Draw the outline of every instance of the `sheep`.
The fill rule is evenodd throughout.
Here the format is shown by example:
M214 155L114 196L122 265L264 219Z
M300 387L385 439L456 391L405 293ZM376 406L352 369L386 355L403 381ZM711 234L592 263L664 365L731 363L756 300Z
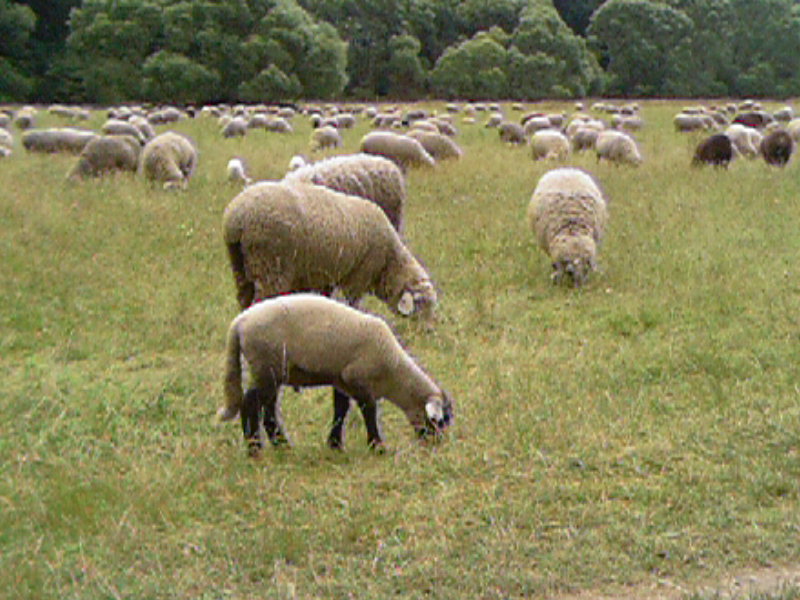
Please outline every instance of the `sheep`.
M290 160L288 167L288 171L294 171L303 167L309 164L311 164L308 158L305 155L300 154L292 156Z
M733 120L733 123L739 123L746 126L756 128L762 128L774 120L771 114L761 111L751 111L738 114Z
M382 210L369 200L343 194L325 187L299 182L260 182L245 189L228 204L223 217L223 231L237 290L237 297L242 309L263 298L291 292L310 290L329 294L337 288L353 305L369 292L387 304L392 311L404 316L419 315L430 321L438 298L429 274L406 247Z
M226 169L227 180L232 183L242 184L246 186L250 185L252 183L252 179L247 174L247 170L243 159L236 157L229 159Z
M786 125L786 129L789 133L795 142L795 143L800 142L800 118L794 118Z
M235 117L224 124L222 128L221 133L224 138L241 137L245 136L248 130L248 121L242 117Z
M706 164L717 166L722 166L727 168L734 155L733 144L730 137L724 133L711 135L703 140L697 145L692 161L692 166L700 166Z
M138 139L142 146L146 141L145 137L138 127L129 121L124 121L116 119L110 119L101 126L101 132L106 135L128 135Z
M63 152L75 154L80 154L84 148L97 134L92 131L67 128L53 128L51 129L37 129L26 131L22 136L22 144L26 151L37 153L59 153Z
M4 129L0 128L0 158L8 157L11 153L13 148L13 137L11 133Z
M760 135L757 130L741 124L732 124L726 129L725 133L731 140L736 153L751 159L756 158L758 154L758 149L760 142Z
M786 123L790 121L794 118L794 112L792 106L784 106L773 113L773 118L777 121Z
M565 160L569 154L570 150L570 143L566 136L558 131L550 129L536 131L531 140L532 154L533 160Z
M522 145L526 144L527 140L522 126L516 123L510 122L503 122L498 128L501 141L513 144Z
M312 130L311 143L311 151L314 152L326 149L340 147L343 142L342 137L337 128L326 126Z
M193 174L198 160L198 155L194 142L184 135L171 131L167 131L150 140L143 148L141 160L141 169L147 179L153 181L164 182L163 189L186 188L189 180Z
M525 136L528 137L532 136L535 132L544 129L551 129L552 125L547 116L536 116L529 119L524 123L523 128Z
M605 159L613 163L624 164L629 164L636 166L642 163L642 158L635 141L628 135L622 132L614 130L605 130L598 135L595 145L597 160Z
M450 138L438 132L438 127L436 131L411 130L408 135L417 140L434 160L438 161L450 159L460 159L463 154L463 150Z
M285 119L280 117L275 117L267 121L265 128L268 132L283 133L292 133L293 129L292 125Z
M495 128L499 126L504 120L503 114L498 112L499 113L494 113L490 115L484 126L487 128Z
M567 274L575 287L583 285L591 272L597 268L597 250L603 238L608 218L608 203L598 184L590 174L579 169L567 167L551 170L540 178L528 206L527 217L539 245L551 258L553 270L551 277L554 283L561 283Z
M779 129L771 132L762 139L759 148L759 152L766 162L770 165L784 167L789 161L794 150L794 141L789 132L784 129Z
M322 296L311 294L293 294L263 301L247 309L234 318L228 329L224 381L224 404L216 411L219 421L230 421L240 414L244 437L250 456L258 456L263 448L262 420L266 435L274 446L287 445L289 441L283 426L279 398L282 385L298 388L325 385L333 386L337 400L328 445L339 449L344 447L346 418L350 407L350 396L356 400L365 420L369 447L378 451L383 448L378 401L385 398L401 409L420 438L441 435L453 421L453 403L450 397L416 362L401 345L389 326L381 319ZM242 388L242 370L250 376L246 393Z
M33 107L29 106L25 106L15 113L13 122L16 127L21 130L28 130L35 127L37 110Z
M571 138L571 143L573 151L576 152L594 148L600 131L596 128L584 127L576 129Z
M104 135L95 137L85 146L76 163L67 175L67 179L74 180L85 177L96 177L114 171L129 171L135 173L137 169L142 147L138 138L128 135Z
M384 157L366 154L338 156L291 171L282 180L287 183L304 182L322 186L341 193L366 199L374 203L382 209L392 225L398 233L402 232L404 208L407 195L404 175L396 164Z
M129 122L139 130L145 143L156 136L156 131L149 121L145 117L138 115L134 115L130 117Z
M677 132L689 132L696 131L708 128L708 123L702 116L694 114L689 114L685 112L681 112L674 117L673 122L675 128Z
M369 154L384 156L397 164L405 172L411 167L420 165L435 166L436 161L424 148L420 142L413 138L391 132L378 131L369 133L363 137L360 143L360 151Z

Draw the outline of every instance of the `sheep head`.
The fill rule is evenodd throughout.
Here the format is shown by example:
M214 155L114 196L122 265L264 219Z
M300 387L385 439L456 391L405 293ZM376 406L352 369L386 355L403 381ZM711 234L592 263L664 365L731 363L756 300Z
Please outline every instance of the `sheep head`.
M420 415L412 420L418 436L423 439L433 436L436 440L451 425L454 419L453 410L453 401L449 394L441 389L439 394L435 394L427 397L424 407L424 414Z
M434 308L437 302L437 294L432 282L428 279L424 279L413 282L402 289L398 299L392 305L398 313L404 316L420 315L427 319L432 318Z
M561 236L555 239L551 247L551 252L553 272L551 277L554 284L559 284L563 282L565 277L569 277L575 287L579 287L585 283L590 273L596 269L596 243L592 237L585 235L578 236Z

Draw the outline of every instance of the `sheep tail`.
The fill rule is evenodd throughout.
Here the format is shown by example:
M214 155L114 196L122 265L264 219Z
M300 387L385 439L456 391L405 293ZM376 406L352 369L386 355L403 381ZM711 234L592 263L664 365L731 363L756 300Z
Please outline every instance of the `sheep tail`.
M241 348L238 329L238 321L234 321L229 330L227 339L224 387L224 393L225 405L219 408L217 412L218 421L227 421L235 418L238 414L243 402L241 356Z
M246 309L252 304L255 298L255 286L254 282L248 279L245 266L245 259L240 242L227 243L230 262L237 289L237 296L241 309Z

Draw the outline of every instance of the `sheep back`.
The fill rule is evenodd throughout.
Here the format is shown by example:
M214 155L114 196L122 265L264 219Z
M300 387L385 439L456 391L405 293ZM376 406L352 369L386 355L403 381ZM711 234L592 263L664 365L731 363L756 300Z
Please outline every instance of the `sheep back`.
M136 171L141 151L141 146L138 138L127 135L105 135L96 137L89 142L81 153L75 165L68 174L68 178L83 177L89 176L93 177L114 171Z
M404 171L411 167L424 165L435 166L435 160L424 148L420 142L408 136L396 134L392 132L377 131L369 133L362 138L360 145L360 151L364 153L383 156L393 161Z
M285 176L284 181L288 183L299 182L313 183L345 194L362 198L372 201L382 209L397 232L402 231L404 209L406 198L406 184L404 175L398 166L392 161L381 156L365 154L355 154L335 157L296 169Z

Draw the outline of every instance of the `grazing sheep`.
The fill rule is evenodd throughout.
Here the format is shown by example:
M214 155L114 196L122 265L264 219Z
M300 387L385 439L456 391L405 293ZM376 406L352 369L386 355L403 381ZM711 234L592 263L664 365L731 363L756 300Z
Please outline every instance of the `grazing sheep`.
M551 129L552 125L547 116L537 116L529 119L524 123L523 128L525 136L530 137L537 131L545 129Z
M101 128L101 132L106 135L126 135L131 136L139 140L141 146L147 141L145 137L138 127L129 121L124 121L116 119L110 119L105 122Z
M784 106L773 113L773 118L777 121L787 123L794 118L794 112L792 106Z
M502 142L520 145L526 144L527 140L522 126L516 123L510 122L503 122L498 128L499 132L499 136Z
M189 180L193 174L198 160L198 155L195 145L187 136L171 131L167 131L155 137L145 145L142 153L141 168L146 178L152 181L164 182L163 189L186 188Z
M598 135L595 145L598 163L602 158L617 164L628 164L636 166L642 163L642 158L635 141L628 135L622 132L614 130L605 130Z
M733 144L729 136L724 134L715 134L701 141L696 148L692 161L692 166L700 166L706 164L717 166L722 166L727 168L734 155Z
M252 184L252 179L247 174L247 170L243 159L236 157L229 159L226 169L227 180L232 183L242 184L246 186Z
M310 164L309 158L301 154L292 156L290 160L288 167L288 171L294 171L303 167Z
M244 137L248 130L248 121L242 117L235 117L224 124L222 128L221 133L224 138L240 137Z
M594 148L600 132L598 129L589 127L582 127L575 130L571 138L571 142L573 151L577 152Z
M86 145L72 169L68 173L67 178L71 180L87 177L96 177L116 171L123 171L136 172L142 148L139 138L128 135L103 135L94 138Z
M533 160L565 160L570 152L570 143L566 136L560 132L550 129L536 131L531 140L532 154Z
M677 132L690 132L702 130L708 128L708 122L700 115L682 112L676 115L672 121Z
M387 304L391 310L405 316L418 314L430 319L437 300L435 289L427 272L406 247L381 209L374 202L340 193L324 187L300 182L260 182L245 189L232 200L224 212L223 229L240 305L244 310L256 300L281 294L306 290L329 293L338 288L352 304L369 292Z
M767 163L774 166L783 167L787 164L791 157L794 150L794 141L789 132L783 129L778 129L767 134L761 141L759 148L759 152Z
M756 129L740 124L732 124L726 129L725 134L731 139L735 152L742 156L752 159L758 157L758 149L761 139L761 135Z
M265 128L268 132L281 133L292 133L293 129L292 125L285 119L280 117L275 117L267 121Z
M502 113L492 113L489 117L485 124L485 128L495 128L504 122L504 117Z
M786 130L788 131L795 143L800 142L800 118L793 118L786 126Z
M602 240L608 219L607 202L599 186L589 173L575 168L560 168L549 171L540 178L528 206L527 217L539 245L552 260L553 272L551 276L554 283L561 283L567 274L576 287L584 284L590 272L596 269L598 247Z
M365 135L360 142L360 151L369 154L384 156L397 164L405 172L408 168L423 165L433 167L436 163L434 159L424 148L420 142L413 138L391 132L377 131Z
M733 118L733 123L738 123L749 127L758 128L762 128L774 120L771 115L762 111L751 111L738 114Z
M84 148L97 134L92 131L67 128L28 130L22 136L22 144L26 151L37 153L59 153L64 152L74 154L80 154Z
M438 132L438 127L435 131L413 130L409 132L409 136L417 140L434 160L438 161L452 159L460 159L463 154L463 150L450 138Z
M337 128L329 126L325 126L312 130L311 143L311 152L314 152L326 149L340 147L343 142L342 137Z
M338 156L291 171L284 178L285 183L303 182L322 186L341 193L370 200L382 209L396 231L402 232L404 207L406 200L406 185L404 175L395 163L381 156L364 154Z
M293 294L263 301L245 310L233 320L228 330L224 384L224 405L216 412L220 421L233 420L240 412L243 432L250 456L257 456L263 447L261 421L271 443L276 446L287 444L288 440L283 427L279 398L282 385L298 387L333 385L337 402L328 442L331 447L342 448L344 444L346 419L352 396L358 404L366 424L368 445L374 449L382 448L384 441L381 432L378 401L385 398L402 410L419 437L441 434L453 421L453 403L449 396L415 361L403 348L388 325L381 319L324 297L312 294ZM242 388L242 367L252 379L246 392Z
M35 127L37 110L30 106L26 106L17 111L14 117L13 122L16 127L21 130L28 130Z

